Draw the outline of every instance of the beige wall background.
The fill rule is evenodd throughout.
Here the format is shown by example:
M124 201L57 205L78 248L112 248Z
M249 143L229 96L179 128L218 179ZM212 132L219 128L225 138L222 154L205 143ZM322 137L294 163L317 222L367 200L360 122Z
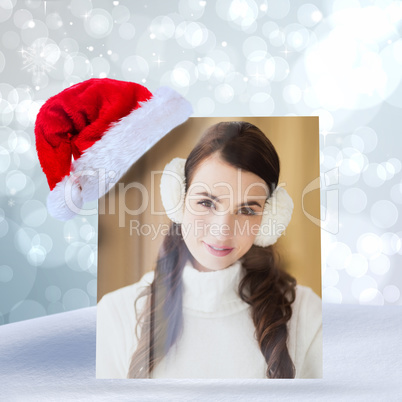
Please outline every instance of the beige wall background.
M162 236L147 235L139 233L133 229L148 226L168 225L170 221L164 213L159 190L160 178L165 165L175 157L186 158L206 128L220 121L247 121L259 127L274 145L279 155L281 163L280 181L293 199L294 209L290 224L276 244L284 268L297 279L298 283L310 287L321 297L321 246L320 227L308 217L320 218L320 193L318 188L303 195L303 191L307 185L319 177L319 136L318 117L295 117L269 117L191 118L185 123L171 131L131 167L111 191L99 200L98 243L98 301L106 293L138 281L144 273L154 269L158 250L162 242ZM145 187L150 202L143 198L144 191L140 190L141 186ZM135 212L148 205L141 214Z

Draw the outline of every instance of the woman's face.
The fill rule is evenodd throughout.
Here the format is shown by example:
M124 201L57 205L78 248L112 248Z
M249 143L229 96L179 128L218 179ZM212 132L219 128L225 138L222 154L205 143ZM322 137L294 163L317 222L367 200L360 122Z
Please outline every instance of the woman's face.
M268 196L268 189L265 181L253 173L236 168L219 158L219 154L214 154L199 165L193 177L186 195L185 209L182 225L182 232L184 240L193 257L194 267L201 271L219 270L227 268L244 255L251 247L257 234L261 223L264 204Z

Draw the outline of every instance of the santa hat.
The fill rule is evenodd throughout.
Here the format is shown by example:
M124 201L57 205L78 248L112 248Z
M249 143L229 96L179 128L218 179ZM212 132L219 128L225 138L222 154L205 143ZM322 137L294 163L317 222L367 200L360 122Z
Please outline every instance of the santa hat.
M102 79L90 79L72 86L47 100L38 113L35 126L36 146L39 160L48 182L51 191L47 200L48 212L59 220L67 220L75 216L86 202L98 199L108 191L130 167L136 161L158 141L175 127L183 123L192 113L192 105L173 89L166 87L159 88L153 94L144 87L136 83L104 78Z

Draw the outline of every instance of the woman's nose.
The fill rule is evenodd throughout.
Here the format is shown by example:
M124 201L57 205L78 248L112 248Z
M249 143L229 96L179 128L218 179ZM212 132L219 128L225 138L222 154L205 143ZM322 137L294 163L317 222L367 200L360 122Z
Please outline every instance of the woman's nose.
M218 214L214 216L214 218L211 223L210 231L213 236L218 240L226 240L234 237L235 221L234 216L231 212L227 212L223 214Z

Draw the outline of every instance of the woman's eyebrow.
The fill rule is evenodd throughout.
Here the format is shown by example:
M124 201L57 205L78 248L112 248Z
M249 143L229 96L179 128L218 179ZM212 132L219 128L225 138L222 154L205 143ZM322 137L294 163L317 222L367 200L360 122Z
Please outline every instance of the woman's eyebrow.
M200 195L203 196L208 197L219 203L221 203L218 196L216 196L207 192L199 192L201 193L196 193L196 195ZM251 206L255 205L260 207L261 209L261 204L258 202L254 200L250 200L250 201L242 203L237 206L241 207L246 206Z
M261 208L260 202L259 204L257 201L251 200L250 201L240 204L239 207L246 206L251 206L255 205Z
M201 193L196 193L196 195L199 195L203 196L208 197L219 203L220 203L220 201L218 197L207 192L199 192Z

